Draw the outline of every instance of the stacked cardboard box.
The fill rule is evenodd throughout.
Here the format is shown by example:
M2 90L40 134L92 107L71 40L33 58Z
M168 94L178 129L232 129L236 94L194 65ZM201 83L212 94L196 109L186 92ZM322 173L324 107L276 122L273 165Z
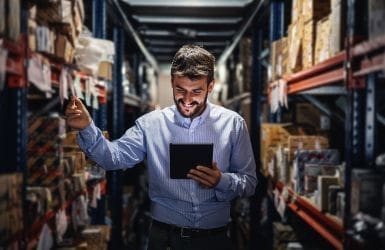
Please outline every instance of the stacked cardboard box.
M302 12L302 16L304 24L303 34L302 49L302 64L304 69L308 68L314 65L315 60L314 60L316 37L320 34L316 33L316 25L319 20L326 16L330 13L330 1L309 0L307 1L303 1Z
M285 250L287 249L287 245L289 242L293 242L298 240L298 238L294 230L290 225L286 225L282 223L278 222L273 222L273 249L278 250Z
M287 37L284 37L280 39L275 41L271 44L271 81L274 81L282 77L287 74L288 56Z
M329 43L330 55L333 56L340 52L344 48L346 29L345 31L346 17L346 1L338 0L331 0L331 2L330 26L331 26Z
M16 236L16 233L20 233L23 228L22 205L22 173L14 173L8 174L0 175L0 184L2 188L0 190L0 245L5 247L11 238Z
M330 42L331 26L330 20L330 16L327 16L317 22L317 29L316 27L317 36L315 48L315 63L319 63L331 57Z
M36 51L43 52L51 54L69 64L73 63L74 59L74 47L81 31L84 18L84 9L82 0L61 0L44 3L46 4L40 3L36 5L32 4L29 9L29 18L28 23L29 31L28 38L30 51Z
M5 0L0 0L0 35L4 35L9 38L15 41L18 41L20 33L20 11L21 7L20 4L20 0L9 1Z

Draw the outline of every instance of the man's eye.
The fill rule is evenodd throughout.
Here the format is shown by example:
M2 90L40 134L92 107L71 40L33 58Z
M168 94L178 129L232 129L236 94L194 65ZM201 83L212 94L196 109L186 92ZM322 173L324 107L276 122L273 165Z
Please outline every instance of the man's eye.
M202 90L194 90L193 93L196 94L201 94L202 92Z

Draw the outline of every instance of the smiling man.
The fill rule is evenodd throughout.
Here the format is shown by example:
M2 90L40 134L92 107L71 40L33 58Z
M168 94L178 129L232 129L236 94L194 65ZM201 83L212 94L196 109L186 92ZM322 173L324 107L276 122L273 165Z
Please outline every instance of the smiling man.
M245 121L239 114L208 102L208 96L214 88L214 56L203 48L193 45L185 45L178 50L172 62L171 71L173 96L175 105L159 110L153 111L138 118L134 126L128 129L122 137L112 142L105 139L100 131L94 124L86 108L78 98L74 97L66 112L68 125L75 129L79 129L78 142L87 155L106 170L128 169L147 158L149 193L151 201L152 226L150 232L148 249L221 249L232 249L227 226L230 219L230 201L239 196L248 196L253 194L257 183L255 162ZM189 171L185 179L170 179L170 157L169 144L198 144L209 143L214 145L212 166L197 166Z

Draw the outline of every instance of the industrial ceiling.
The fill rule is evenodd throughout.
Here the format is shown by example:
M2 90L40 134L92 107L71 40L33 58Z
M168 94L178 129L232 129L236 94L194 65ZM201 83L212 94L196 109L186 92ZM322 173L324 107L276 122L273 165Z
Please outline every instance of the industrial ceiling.
M238 36L241 30L247 26L247 22L255 9L258 1L254 0L112 0L125 20L125 25L130 27L134 32L134 38L146 57L158 64L169 63L176 51L182 44L191 43L200 45L212 52L218 59L222 55L226 49L234 43L234 39Z

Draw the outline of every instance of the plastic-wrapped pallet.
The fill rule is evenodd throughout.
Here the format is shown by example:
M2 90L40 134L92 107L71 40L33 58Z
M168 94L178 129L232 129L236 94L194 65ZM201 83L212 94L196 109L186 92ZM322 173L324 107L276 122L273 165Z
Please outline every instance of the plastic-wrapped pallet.
M109 63L109 65L112 65L115 52L115 50L113 42L108 40L100 39L84 36L80 36L77 43L75 47L75 56L77 64L82 71L93 76L98 77L100 69L99 68L101 63Z

